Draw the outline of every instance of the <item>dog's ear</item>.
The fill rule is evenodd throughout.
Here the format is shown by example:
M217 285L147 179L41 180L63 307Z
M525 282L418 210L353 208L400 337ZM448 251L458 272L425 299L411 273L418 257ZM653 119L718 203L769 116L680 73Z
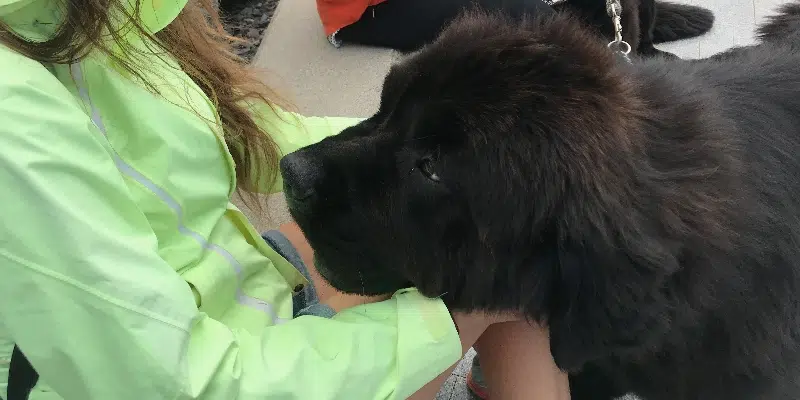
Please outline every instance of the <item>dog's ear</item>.
M654 264L664 261L662 249L652 249L654 257L644 257L628 254L618 248L611 248L601 251L573 243L561 245L556 255L560 276L549 321L551 351L559 368L566 371L576 371L586 363L602 357L629 352L644 347L649 340L659 337L668 327L670 319L667 295L662 289L662 283L672 266Z

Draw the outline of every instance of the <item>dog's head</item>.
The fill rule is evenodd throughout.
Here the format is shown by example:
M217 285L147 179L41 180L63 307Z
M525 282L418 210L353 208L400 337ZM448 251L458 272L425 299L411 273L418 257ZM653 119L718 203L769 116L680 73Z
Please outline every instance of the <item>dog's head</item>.
M618 293L624 308L650 294L664 265L672 265L671 254L659 243L637 211L634 156L641 146L640 139L630 133L638 129L641 108L616 59L600 39L563 16L517 24L492 15L470 14L451 25L436 42L392 68L385 81L378 113L333 137L286 156L281 163L289 209L315 249L317 269L334 287L347 292L369 294L387 293L413 285L428 297L441 296L452 309L513 309L550 324L554 336L575 345L557 354L563 366L574 366L592 354L576 343L607 340L592 327L605 324L610 315L590 309L596 305L606 307L609 285L619 278L628 286ZM631 335L654 326L644 326L626 308L607 311L619 314Z

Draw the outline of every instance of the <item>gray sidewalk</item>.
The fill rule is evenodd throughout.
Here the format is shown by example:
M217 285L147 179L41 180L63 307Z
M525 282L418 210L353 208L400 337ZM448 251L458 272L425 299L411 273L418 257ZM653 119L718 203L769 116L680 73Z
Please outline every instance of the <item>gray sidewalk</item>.
M260 48L253 62L258 67L264 69L264 79L304 114L324 116L368 116L376 109L383 78L392 63L399 56L390 50L359 47L343 47L338 50L327 42L316 13L315 0L282 0L266 32ZM732 46L752 43L754 26L786 0L676 0L683 3L696 4L710 9L716 14L716 26L710 33L702 37L658 46L685 58L696 58L708 56ZM242 208L262 231L289 220L281 194L268 198L268 215L258 215ZM443 387L436 399L441 400L465 400L470 398L463 381L471 358L471 352Z

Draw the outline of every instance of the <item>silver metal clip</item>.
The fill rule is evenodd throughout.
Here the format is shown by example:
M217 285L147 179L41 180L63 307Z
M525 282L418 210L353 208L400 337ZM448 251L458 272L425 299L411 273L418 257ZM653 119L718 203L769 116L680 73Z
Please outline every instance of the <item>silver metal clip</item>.
M631 62L629 55L632 49L629 43L623 40L622 33L621 17L622 11L622 6L619 0L606 0L606 10L610 18L611 17L614 29L614 40L608 43L608 48L620 54L627 62Z

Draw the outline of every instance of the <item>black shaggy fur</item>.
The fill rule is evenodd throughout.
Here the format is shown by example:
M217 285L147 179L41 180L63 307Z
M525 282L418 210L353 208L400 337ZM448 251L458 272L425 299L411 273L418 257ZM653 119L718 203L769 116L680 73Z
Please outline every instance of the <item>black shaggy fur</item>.
M783 40L795 40L800 32L800 3L790 3L780 6L778 14L770 17L768 23L764 24L757 29L757 35L760 40L766 42L775 42Z
M552 352L558 365L571 373L572 399L608 400L632 391L647 400L800 400L800 50L790 35L707 60L689 62L659 58L628 64L618 61L595 35L564 15L520 24L478 13L458 20L432 45L393 67L385 82L379 112L355 127L284 157L281 163L289 207L316 251L316 264L323 276L342 291L369 294L387 293L414 284L424 295L441 297L452 310L519 310L550 328ZM800 19L796 3L760 31L783 34Z
M701 7L660 1L655 3L657 18L657 22L653 29L653 43L660 43L679 40L699 36L707 32L712 28L715 18L712 12Z

